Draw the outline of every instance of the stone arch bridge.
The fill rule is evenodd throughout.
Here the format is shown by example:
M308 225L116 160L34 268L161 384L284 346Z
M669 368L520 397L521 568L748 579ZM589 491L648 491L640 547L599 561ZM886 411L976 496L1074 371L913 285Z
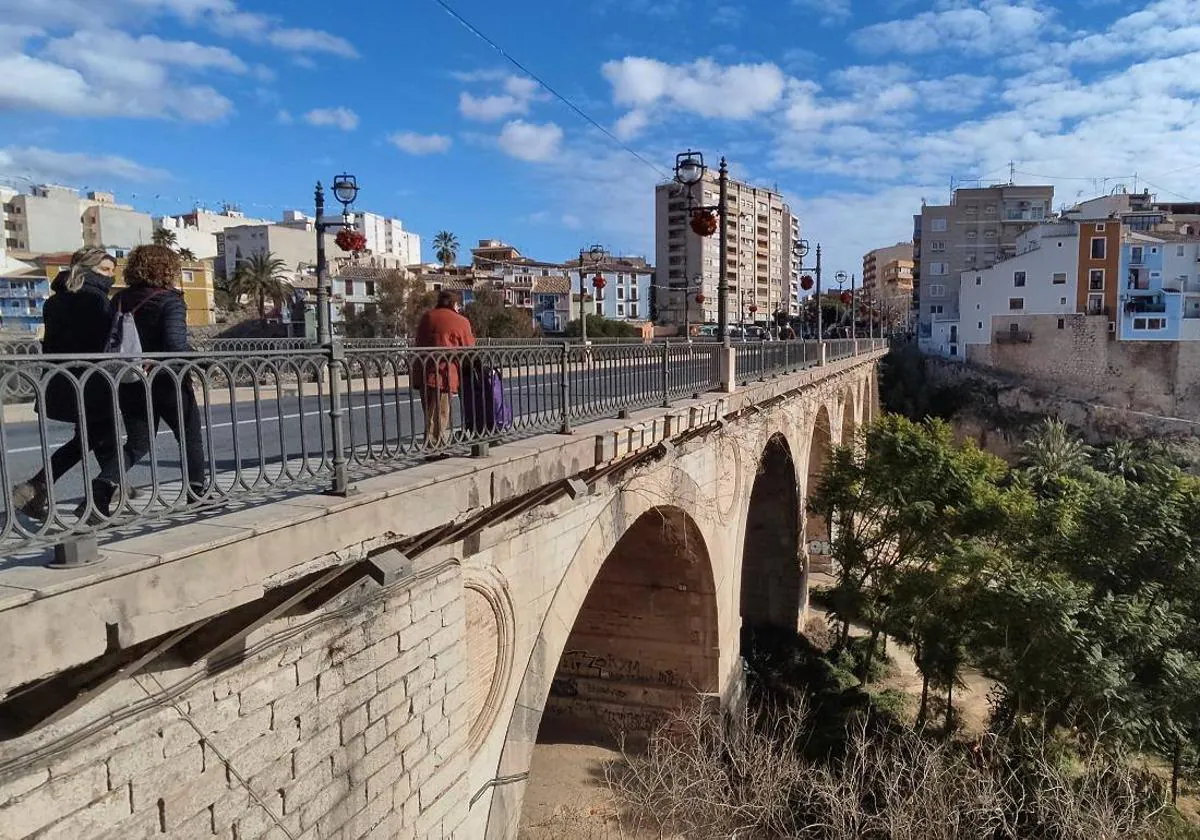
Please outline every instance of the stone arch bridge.
M0 813L0 838L270 837L333 840L404 837L515 838L534 743L557 728L598 738L645 731L672 707L700 696L734 703L741 688L740 633L745 626L795 626L807 605L808 542L825 537L823 522L805 514L804 500L832 449L878 412L876 352L674 405L494 449L489 456L430 464L361 482L351 498L298 497L110 544L108 563L45 580L43 569L8 575L0 592Z

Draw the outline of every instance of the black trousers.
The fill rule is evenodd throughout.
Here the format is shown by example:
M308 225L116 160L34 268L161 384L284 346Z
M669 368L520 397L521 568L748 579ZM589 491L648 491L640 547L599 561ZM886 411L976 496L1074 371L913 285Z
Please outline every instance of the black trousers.
M89 418L87 422L87 445L89 450L94 453L100 466L100 474L92 478L102 478L115 484L118 479L118 433L114 422L109 418ZM83 428L77 423L73 437L50 455L50 480L46 481L45 469L41 470L33 479L34 483L51 485L82 461L84 456ZM111 409L106 413L111 415Z
M194 490L205 487L207 472L199 410L191 382L186 378L178 382L164 376L156 379L151 386L148 405L145 386L139 383L120 386L120 405L127 436L124 448L126 470L130 469L150 452L161 421L167 423L181 447L187 482Z

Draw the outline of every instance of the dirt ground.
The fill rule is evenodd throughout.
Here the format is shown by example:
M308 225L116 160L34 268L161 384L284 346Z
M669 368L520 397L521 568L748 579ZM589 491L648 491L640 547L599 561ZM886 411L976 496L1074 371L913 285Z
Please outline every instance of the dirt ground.
M619 752L603 747L565 743L538 743L535 748L530 777L525 793L519 840L558 840L568 838L572 840L634 840L617 829L615 807L604 777L604 768L607 763L620 757Z

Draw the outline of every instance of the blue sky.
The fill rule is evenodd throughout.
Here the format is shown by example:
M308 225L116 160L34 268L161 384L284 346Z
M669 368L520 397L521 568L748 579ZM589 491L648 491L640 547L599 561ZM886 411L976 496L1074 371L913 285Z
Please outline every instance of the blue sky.
M464 245L485 237L500 237L541 258L562 259L595 240L621 252L653 254L653 186L684 147L730 157L734 176L781 188L799 213L805 237L825 243L829 269L856 270L864 250L907 238L920 200L945 201L953 179L1005 180L1012 159L1020 181L1054 183L1059 205L1138 181L1165 198L1199 197L1200 2L1193 0L754 0L601 0L590 3L451 0L462 15L653 165L642 162L534 83L430 0L361 4L349 10L306 0L0 0L0 179L20 186L31 178L117 192L120 198L158 215L234 201L251 215L275 218L283 208L310 209L313 182L347 169L360 178L360 208L397 216L428 240L437 229L452 229Z

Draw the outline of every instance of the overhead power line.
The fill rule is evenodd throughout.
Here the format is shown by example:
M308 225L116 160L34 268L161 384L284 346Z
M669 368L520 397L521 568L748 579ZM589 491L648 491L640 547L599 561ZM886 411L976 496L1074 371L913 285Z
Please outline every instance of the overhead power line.
M673 177L666 170L645 157L616 137L613 133L538 75L534 73L492 39L467 20L445 0L432 0L449 15L470 32L488 45L506 60L564 104L577 115L598 130L620 148L664 178Z

